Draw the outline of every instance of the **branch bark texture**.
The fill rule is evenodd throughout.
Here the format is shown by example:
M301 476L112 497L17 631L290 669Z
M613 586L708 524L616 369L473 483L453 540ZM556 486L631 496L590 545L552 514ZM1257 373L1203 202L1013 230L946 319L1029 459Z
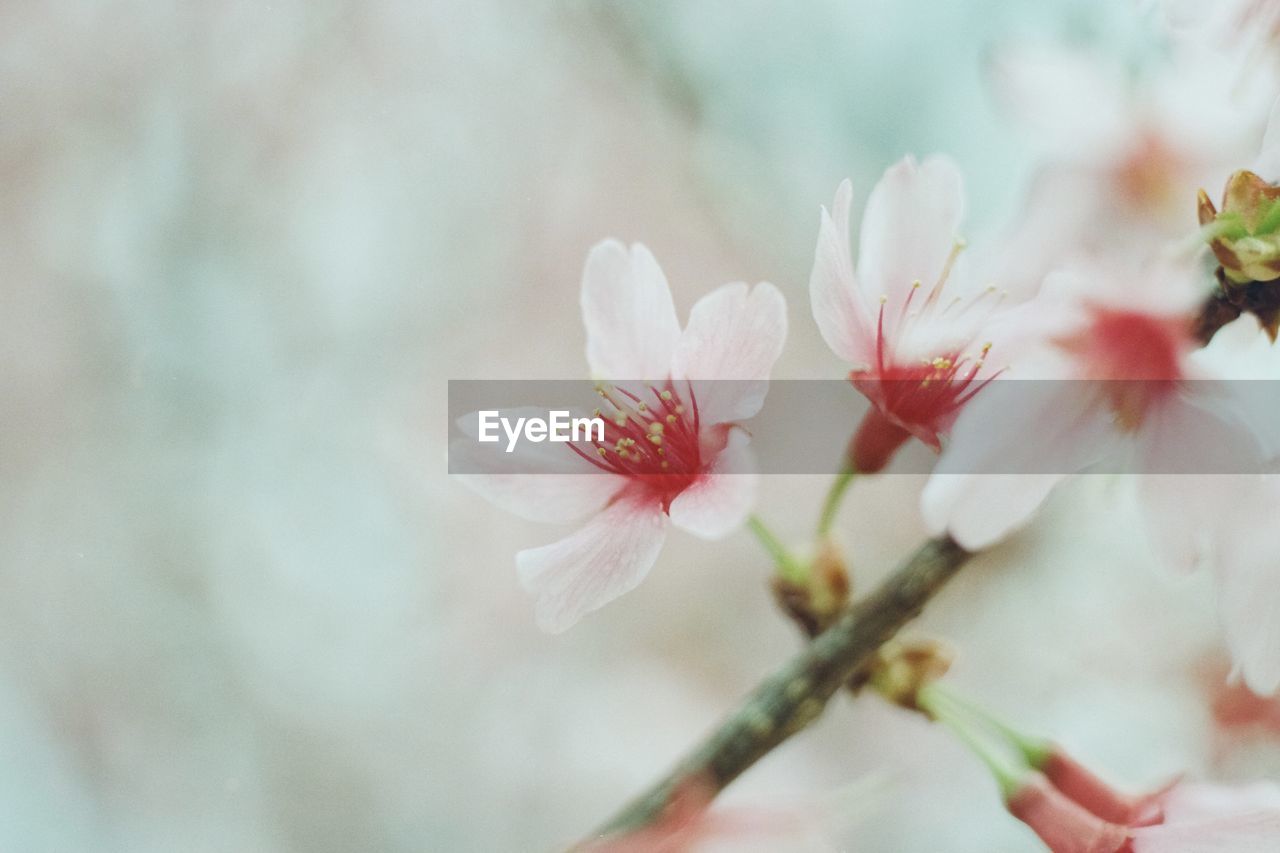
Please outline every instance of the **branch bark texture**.
M873 592L847 609L828 629L816 637L806 648L753 691L733 713L666 776L615 815L597 831L597 837L629 832L649 824L660 816L683 781L696 778L718 792L774 748L818 718L832 696L846 684L862 682L877 650L909 622L972 555L949 538L944 537L927 541Z

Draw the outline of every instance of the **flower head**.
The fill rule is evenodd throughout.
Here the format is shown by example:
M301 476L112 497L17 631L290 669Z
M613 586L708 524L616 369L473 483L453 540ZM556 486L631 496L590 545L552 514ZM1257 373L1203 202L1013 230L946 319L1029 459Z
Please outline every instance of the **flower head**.
M1059 766L1030 774L1006 802L1009 812L1032 828L1053 853L1182 853L1189 850L1210 853L1261 853L1280 848L1280 787L1268 782L1232 787L1215 785L1174 783L1146 796L1131 797L1115 790L1063 753L1058 755Z
M466 438L453 444L450 452L468 455L479 474L466 475L463 481L498 505L532 520L565 522L587 518L585 526L561 541L517 553L517 570L522 583L535 597L538 622L545 630L560 631L636 586L652 568L665 538L668 522L706 538L719 538L744 522L754 498L755 480L746 434L738 423L756 414L763 402L767 379L786 337L786 311L782 295L769 283L724 285L699 300L682 331L664 274L646 247L606 241L591 249L584 269L581 300L590 370L600 381L598 415L606 420L604 439L574 444L522 446L519 460L480 452L475 414L458 422Z
M1210 235L1210 245L1227 278L1236 283L1272 281L1280 277L1280 187L1273 185L1252 171L1241 170L1234 173L1227 182L1220 212L1202 189L1198 197L1198 214L1200 222Z
M849 244L849 213L852 191L848 181L839 186L831 212L823 211L810 288L813 314L824 338L836 355L852 365L850 381L873 405L852 447L853 467L866 473L881 469L901 443L914 436L936 450L961 409L995 372L986 361L992 345L981 337L982 329L1003 298L996 286L971 287L959 262L964 243L956 236L963 210L962 180L953 162L937 155L919 163L909 157L888 169L869 196L861 230L858 265L855 271Z

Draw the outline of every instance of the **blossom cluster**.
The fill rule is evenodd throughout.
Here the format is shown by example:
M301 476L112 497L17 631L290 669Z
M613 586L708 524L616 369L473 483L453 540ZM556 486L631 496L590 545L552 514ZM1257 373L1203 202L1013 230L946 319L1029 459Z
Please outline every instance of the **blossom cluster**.
M846 180L821 212L807 298L815 326L869 406L845 450L845 474L872 475L890 468L900 447L917 440L940 456L921 497L920 512L930 531L973 551L991 547L1030 521L1062 480L1109 463L1129 472L1151 549L1171 574L1210 570L1216 583L1220 622L1239 677L1259 695L1280 689L1280 566L1269 531L1280 512L1280 426L1220 380L1280 380L1280 352L1272 346L1280 326L1280 109L1266 118L1274 87L1256 86L1227 98L1244 70L1214 54L1227 36L1219 20L1194 26L1181 4L1168 3L1169 22L1190 41L1165 73L1137 79L1092 56L1055 49L1001 52L993 64L994 86L1015 113L1044 139L1044 165L1019 220L1004 233L972 248L963 236L966 201L961 168L948 156L906 157L889 167L864 198L856 242L850 230L856 191ZM559 632L637 586L656 563L670 524L703 538L720 538L747 524L757 490L748 432L788 333L785 291L769 283L721 285L696 303L682 327L664 273L647 247L608 240L590 249L580 285L587 365L597 385L604 434L588 441L526 449L531 474L512 474L481 454L466 482L495 503L532 520L582 523L567 538L517 554L517 576L535 600L538 623ZM1256 798L1178 784L1119 815L1106 789L1061 755L1024 778L1008 806L1055 850L1280 849L1280 825L1274 788ZM1214 469L1247 473L1168 473L1189 457L1210 454ZM993 474L981 470L1033 457L1043 473ZM458 452L474 452L477 418L462 418ZM1206 825L1242 846L1193 846ZM1015 389L1028 378L1047 388L1030 402ZM777 550L781 569L796 569L785 549Z

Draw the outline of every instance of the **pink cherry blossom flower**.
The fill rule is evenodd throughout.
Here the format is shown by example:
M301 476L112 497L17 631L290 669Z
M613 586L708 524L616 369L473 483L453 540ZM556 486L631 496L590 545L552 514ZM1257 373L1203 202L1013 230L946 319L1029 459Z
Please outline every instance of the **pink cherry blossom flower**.
M957 235L964 205L961 174L950 160L936 155L919 164L909 157L888 169L869 195L861 230L856 272L849 245L849 214L852 192L849 181L840 184L830 213L823 209L810 284L812 311L824 339L837 356L851 365L850 380L873 403L850 447L854 468L867 474L881 469L897 449L913 435L937 451L960 410L996 372L985 361L992 345L980 335L1003 296L994 286L972 287L959 260L963 244Z
M451 452L470 454L481 473L462 477L467 484L499 506L532 520L562 522L589 519L578 531L557 542L517 553L517 570L521 583L534 597L538 625L556 633L637 586L655 563L670 523L704 538L720 538L744 523L754 499L756 482L745 430L738 424L761 409L768 376L784 344L787 323L784 299L772 284L726 284L697 301L682 332L665 276L647 247L604 241L590 251L583 274L581 303L587 334L587 359L593 377L622 381L599 386L608 423L605 438L584 447L570 444L522 444L519 461L479 452L475 414L458 422L468 439L453 443Z
M1009 812L1032 828L1053 853L1262 853L1280 848L1280 787L1268 781L1242 786L1174 783L1152 794L1132 798L1115 790L1064 754L1042 772L1030 772L1006 802Z
M1231 376L1215 370L1215 349L1239 347L1237 330L1265 341L1254 318L1240 318L1203 351L1192 337L1191 309L1196 303L1195 280L1179 267L1155 267L1118 276L1106 270L1065 273L1045 287L1062 300L1054 311L1045 303L1040 358L1024 352L1017 375L1044 379L1036 383L998 381L959 418L951 442L922 494L922 507L927 525L936 532L949 531L964 547L986 548L1025 522L1063 476L1106 462L1138 475L1134 480L1151 547L1165 566L1184 573L1204 564L1214 568L1219 592L1219 610L1230 648L1250 685L1263 693L1280 686L1277 570L1256 533L1280 507L1280 482L1265 474L1274 451L1274 417L1263 418L1239 397L1247 383L1197 381ZM1015 469L1025 464L1027 474L980 474Z

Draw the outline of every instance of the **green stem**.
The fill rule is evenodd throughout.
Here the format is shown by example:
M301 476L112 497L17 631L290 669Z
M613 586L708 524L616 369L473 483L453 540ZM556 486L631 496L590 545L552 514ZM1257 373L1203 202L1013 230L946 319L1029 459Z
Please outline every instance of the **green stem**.
M1032 767L1039 767L1047 761L1053 750L1052 743L1042 738L1036 738L1018 730L977 703L946 688L940 683L930 684L930 689L944 696L954 706L962 709L1005 738L1024 758Z
M857 472L847 460L833 482L825 498L819 520L817 531L819 538L827 536L833 524L844 496L849 486L855 478Z
M768 528L760 517L753 514L747 519L747 526L768 553L776 565L780 574L784 579L799 583L804 581L804 569L777 536Z
M957 702L946 691L937 689L937 684L930 684L920 690L916 699L917 705L937 721L948 727L969 750L987 766L1000 788L1003 798L1009 800L1024 784L1028 768L1018 766L980 734L979 727L973 725L970 711L962 704Z

